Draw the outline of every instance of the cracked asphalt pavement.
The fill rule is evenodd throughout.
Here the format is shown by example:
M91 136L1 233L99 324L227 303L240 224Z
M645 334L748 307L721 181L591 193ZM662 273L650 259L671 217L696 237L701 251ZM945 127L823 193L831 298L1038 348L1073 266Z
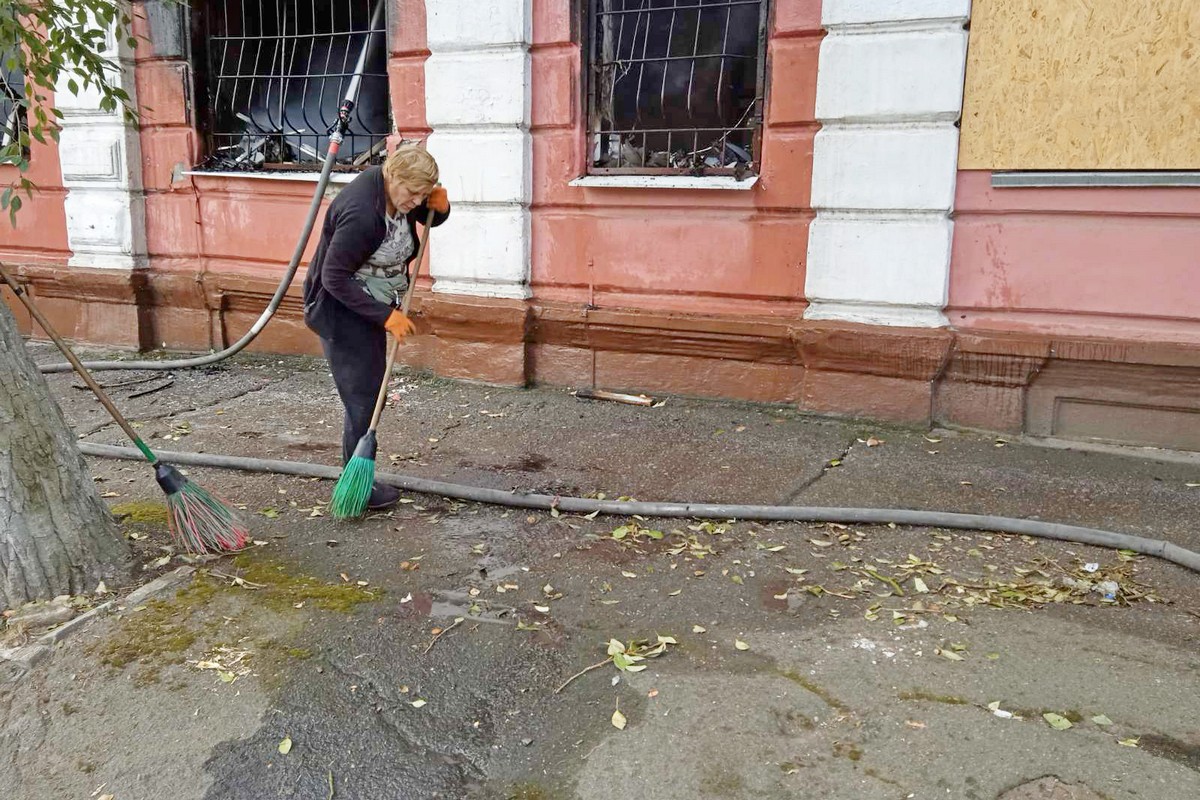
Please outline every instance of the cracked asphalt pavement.
M28 673L0 672L0 785L12 800L67 798L218 800L274 798L706 798L984 799L1085 798L1168 800L1200 797L1200 579L1173 565L1089 547L994 534L907 528L555 516L412 495L390 512L343 524L325 514L329 482L192 468L190 476L242 508L257 542L247 553L199 562L196 579L176 596L95 622ZM656 409L580 401L563 391L499 389L407 374L398 375L380 433L379 469L497 488L655 500L924 508L1042 518L1163 538L1200 550L1200 467L1194 462L1058 449L963 432L923 431L806 416L788 408L670 398ZM153 447L336 464L341 413L322 361L249 355L213 369L172 374L102 373L113 392ZM153 512L162 497L143 464L89 459L93 474L131 541L140 582L184 562ZM69 374L48 380L72 425L88 441L122 444L119 432ZM608 664L610 641L656 640L673 641L633 672ZM1119 603L1070 586L1091 574L1120 581Z

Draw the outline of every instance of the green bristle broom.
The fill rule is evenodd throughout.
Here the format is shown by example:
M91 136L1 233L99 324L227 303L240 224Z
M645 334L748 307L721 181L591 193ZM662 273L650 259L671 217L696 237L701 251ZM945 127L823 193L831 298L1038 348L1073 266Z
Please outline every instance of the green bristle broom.
M34 319L59 349L116 422L154 468L157 482L166 495L169 529L175 541L191 554L241 550L249 538L249 531L227 506L203 488L191 481L171 465L161 462L139 436L71 350L1 264L0 277L14 292Z
M333 515L340 520L361 517L366 510L373 487L376 467L377 441L376 432L386 400L387 389L401 342L396 340L390 350L370 425L357 444L351 458L346 464L334 488L330 506ZM409 309L432 226L434 211L429 209L409 283L401 304L401 311L407 315Z

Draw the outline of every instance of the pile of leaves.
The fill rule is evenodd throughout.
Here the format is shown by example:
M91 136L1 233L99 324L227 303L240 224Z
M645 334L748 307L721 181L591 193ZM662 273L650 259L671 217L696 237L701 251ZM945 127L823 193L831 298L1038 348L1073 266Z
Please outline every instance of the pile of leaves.
M1079 560L1067 567L1050 558L1041 558L1012 569L1012 578L992 574L974 578L958 577L936 562L910 554L905 562L894 563L885 558L876 558L870 563L857 557L849 563L832 562L830 570L857 578L852 585L833 589L806 581L807 571L784 567L800 583L799 589L817 596L830 595L845 598L911 599L904 608L886 608L882 602L873 603L864 614L868 620L878 619L881 612L890 612L895 625L904 625L920 614L942 614L950 621L959 621L953 611L981 607L1035 609L1051 604L1097 605L1128 605L1139 602L1168 603L1136 579L1133 554L1121 552L1115 562L1107 564L1086 564Z

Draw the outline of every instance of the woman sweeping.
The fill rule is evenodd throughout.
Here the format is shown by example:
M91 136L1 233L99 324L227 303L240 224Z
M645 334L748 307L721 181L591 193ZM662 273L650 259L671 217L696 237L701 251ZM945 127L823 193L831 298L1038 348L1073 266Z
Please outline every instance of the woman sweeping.
M414 332L413 324L399 308L408 283L409 267L417 252L416 222L423 223L432 209L434 227L447 220L451 208L445 190L438 185L439 173L435 160L422 147L404 146L397 148L382 166L369 168L356 177L331 203L325 218L320 242L304 284L304 321L319 337L345 412L342 445L343 464L349 461L360 438L368 429L387 360L387 332L399 340ZM384 509L398 502L399 490L376 482L368 502L368 509Z

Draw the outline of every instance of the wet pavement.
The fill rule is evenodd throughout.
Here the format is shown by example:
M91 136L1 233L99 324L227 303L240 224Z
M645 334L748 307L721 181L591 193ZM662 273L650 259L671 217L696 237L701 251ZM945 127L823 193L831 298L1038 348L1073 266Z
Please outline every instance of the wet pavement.
M412 495L392 512L345 524L328 517L329 482L192 468L189 476L243 508L258 544L245 553L207 562L178 597L97 622L28 674L0 682L0 783L12 798L467 798L998 798L1040 797L1030 783L1054 775L1069 796L1169 800L1200 795L1200 578L1172 565L1089 547L1001 535L905 528L555 516ZM970 433L922 431L805 416L792 409L672 398L656 409L580 401L563 391L498 389L406 374L398 377L380 435L380 469L497 488L653 500L927 508L1041 518L1159 537L1199 550L1200 466L1102 453L1052 449ZM113 390L153 448L336 463L341 418L327 373L318 361L258 357L166 379L143 373L104 373L103 383L152 378ZM144 465L91 459L88 463L139 557L139 582L183 562L153 512L161 496ZM123 443L96 403L62 374L49 379L72 425L91 442ZM628 673L607 662L610 643L642 653L661 638L661 652ZM1118 604L1068 586L1088 578L1120 582Z

